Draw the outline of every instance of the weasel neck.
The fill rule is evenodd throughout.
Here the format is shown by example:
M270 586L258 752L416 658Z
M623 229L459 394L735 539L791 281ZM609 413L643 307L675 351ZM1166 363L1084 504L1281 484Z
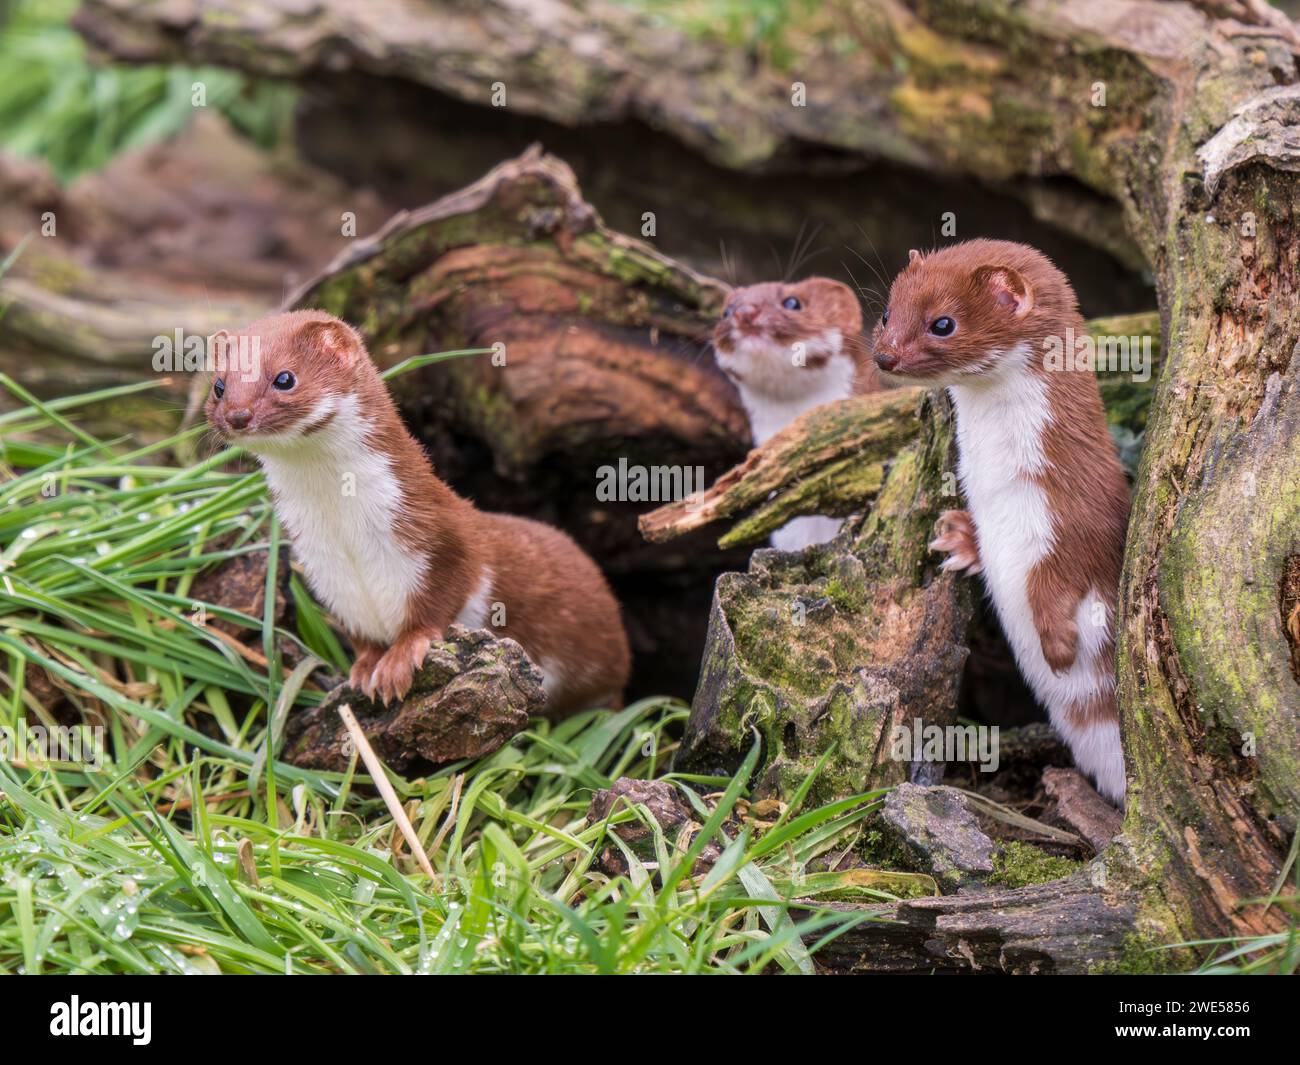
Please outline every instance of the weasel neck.
M280 518L303 566L310 588L351 634L380 643L391 643L400 631L414 591L419 588L431 562L426 552L405 541L396 531L406 512L405 493L391 457L373 443L371 422L361 415L356 395L341 398L334 417L315 433L259 446L259 456Z
M779 392L756 386L762 383L737 380L737 388L749 419L754 445L761 445L802 414L819 406L845 399L852 395L855 370L852 360L845 355L836 355L820 366L785 366L781 372L798 376L799 386Z

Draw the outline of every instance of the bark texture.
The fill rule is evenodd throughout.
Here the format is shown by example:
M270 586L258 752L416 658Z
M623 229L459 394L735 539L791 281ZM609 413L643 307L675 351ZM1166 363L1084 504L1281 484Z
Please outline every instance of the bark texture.
M289 718L284 755L286 761L312 769L346 771L353 754L353 745L337 711L339 704L348 703L379 757L396 771L411 773L465 759L479 758L497 750L526 727L530 717L541 715L545 702L540 673L514 640L493 638L489 632L452 626L445 639L432 648L401 705L389 708L372 702L359 692L344 685L334 690L321 705Z
M453 347L493 348L493 356L455 362L417 377L422 391L436 385L435 402L450 427L471 432L490 449L495 468L506 476L523 477L554 453L607 455L617 438L654 445L659 454L688 448L698 457L732 456L749 431L733 392L708 358L699 358L727 288L665 257L648 244L608 230L581 195L568 166L534 148L519 158L503 163L475 184L422 210L397 215L373 237L359 240L287 301L294 306L317 306L362 326L377 362L385 366L411 355Z
M919 412L919 436L896 454L867 516L848 524L831 543L793 555L763 548L753 554L747 573L725 573L717 582L699 683L675 768L698 772L734 772L756 728L764 741L756 795L789 798L821 762L812 797L826 800L905 780L913 769L910 759L897 757L891 745L895 725L950 724L954 719L972 606L970 587L941 572L927 546L938 512L954 501L955 482L950 475L951 423L945 400L939 399L932 415L928 400ZM894 395L888 401L916 404L917 395Z

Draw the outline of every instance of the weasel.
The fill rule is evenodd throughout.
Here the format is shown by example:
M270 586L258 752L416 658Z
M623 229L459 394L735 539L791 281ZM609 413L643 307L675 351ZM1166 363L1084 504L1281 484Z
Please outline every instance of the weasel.
M859 302L849 286L828 278L816 277L792 284L768 282L737 289L730 294L714 330L713 341L716 363L736 386L749 419L754 445L761 445L798 416L815 407L879 388L875 370L866 353ZM788 552L830 540L840 530L840 519L808 515L791 520L771 537L772 546Z
M1038 250L1013 242L974 240L924 255L911 251L909 264L892 284L889 305L871 335L875 362L890 380L946 386L956 411L959 477L969 509L942 513L932 549L948 553L942 568L981 574L1022 673L1069 746L1079 767L1094 778L1101 794L1120 804L1126 785L1115 694L1114 621L1129 506L1127 483L1105 421L1098 385L1090 367L1060 370L1047 355L1085 330L1073 290L1065 275Z
M348 683L384 703L402 698L431 645L454 622L513 636L543 673L549 714L559 716L589 707L619 705L631 658L618 604L597 565L565 533L529 519L480 511L437 477L425 452L407 429L359 334L342 321L321 311L299 311L261 319L237 334L217 333L213 344L254 353L252 374L241 368L214 378L204 409L209 422L227 441L255 453L263 469L279 516L312 589L345 629L356 651Z

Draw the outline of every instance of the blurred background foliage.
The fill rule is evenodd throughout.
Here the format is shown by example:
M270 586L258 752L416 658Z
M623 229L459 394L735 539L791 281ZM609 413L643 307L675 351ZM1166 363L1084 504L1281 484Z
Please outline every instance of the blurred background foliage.
M214 67L130 66L95 62L69 22L78 0L0 0L0 148L21 156L42 158L65 182L102 166L122 151L155 143L181 130L195 114L194 95L200 84L208 105L223 114L239 132L266 149L285 141L298 91L290 85L250 79L238 73Z

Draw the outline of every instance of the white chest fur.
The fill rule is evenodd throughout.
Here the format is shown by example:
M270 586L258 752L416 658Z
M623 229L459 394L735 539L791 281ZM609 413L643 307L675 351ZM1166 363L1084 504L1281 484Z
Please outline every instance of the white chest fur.
M393 532L402 494L388 458L369 445L367 421L359 414L355 395L331 401L335 417L314 435L267 447L260 457L281 523L289 535L312 590L351 634L381 643L391 643L400 632L411 595L424 576L429 561L401 543Z
M852 360L840 352L841 338L837 330L830 330L798 352L754 337L742 340L731 354L717 353L719 364L733 376L750 423L753 442L760 446L800 415L818 406L848 398L852 393L855 370ZM840 529L840 520L819 516L795 518L771 536L772 546L785 551L795 551L830 540ZM827 351L836 352L821 366L800 365L801 356L822 354Z
M761 338L744 338L730 354L717 352L718 363L733 377L748 416L754 443L760 445L801 414L823 404L844 399L851 395L855 372L853 360L840 352L841 337L835 329L806 342L798 349L773 344ZM821 365L810 365L806 359L830 352L835 353Z
M1051 417L1046 382L1027 368L1028 349L1017 349L1000 360L997 368L971 381L948 388L956 408L960 477L978 536L984 581L1023 676L1048 709L1059 729L1065 708L1096 693L1100 674L1093 664L1107 636L1106 627L1096 624L1096 593L1086 596L1075 608L1080 635L1079 654L1069 671L1056 675L1045 660L1028 597L1029 575L1053 550L1055 537L1048 495L1036 479L1046 467L1043 437Z

